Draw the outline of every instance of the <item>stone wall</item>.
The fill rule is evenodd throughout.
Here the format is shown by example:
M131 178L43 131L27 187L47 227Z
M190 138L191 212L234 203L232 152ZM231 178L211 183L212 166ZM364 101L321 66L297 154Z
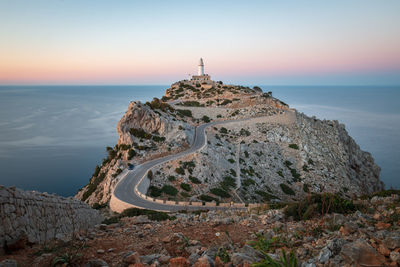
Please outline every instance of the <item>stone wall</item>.
M0 237L1 247L15 243L24 240L31 243L43 243L54 238L58 239L67 240L71 238L73 233L79 231L86 230L102 222L103 218L98 211L91 208L88 204L72 198L66 198L54 195L32 191L26 191L13 187L7 188L0 185Z

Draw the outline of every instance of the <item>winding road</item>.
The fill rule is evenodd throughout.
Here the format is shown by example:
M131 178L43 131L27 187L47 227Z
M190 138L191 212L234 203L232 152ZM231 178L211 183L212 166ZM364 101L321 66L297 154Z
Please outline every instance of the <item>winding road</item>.
M196 127L193 144L186 150L176 154L170 155L145 162L139 165L135 166L134 170L130 171L119 181L114 190L112 198L116 198L120 201L130 204L135 207L146 209L162 211L177 211L185 209L186 210L213 209L222 209L227 207L220 207L218 206L214 207L179 205L173 205L157 203L143 198L137 193L136 189L143 194L146 194L147 186L143 181L147 172L154 167L172 160L200 151L206 145L207 141L205 129L210 126L243 121L249 119L241 119L239 120L230 120L218 122L212 122L203 124Z
M116 185L111 198L110 206L113 211L120 212L129 207L134 207L152 210L172 212L182 210L217 209L233 208L228 206L205 206L183 205L160 203L145 198L149 183L148 179L145 179L148 171L154 167L167 162L199 151L203 149L208 141L205 133L205 129L210 126L219 125L235 122L241 122L253 119L259 119L263 117L254 117L235 120L230 120L206 123L196 127L193 144L187 150L174 154L148 161L136 166L134 170L128 172ZM243 209L244 207L235 207Z

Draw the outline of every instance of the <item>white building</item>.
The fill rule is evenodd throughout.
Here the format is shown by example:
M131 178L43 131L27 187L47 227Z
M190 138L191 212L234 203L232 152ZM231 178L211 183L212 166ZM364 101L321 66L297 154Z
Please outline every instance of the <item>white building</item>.
M202 58L201 57L198 66L198 75L193 75L191 80L194 81L210 81L211 79L211 77L207 74L204 73L204 63Z

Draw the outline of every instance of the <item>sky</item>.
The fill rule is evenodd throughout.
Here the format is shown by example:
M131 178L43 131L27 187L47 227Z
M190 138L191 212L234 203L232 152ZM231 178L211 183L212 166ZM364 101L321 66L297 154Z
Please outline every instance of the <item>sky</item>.
M337 0L333 1L309 0L284 1L280 0L246 1L188 1L68 0L0 0L0 85L19 84L91 84L95 85L132 84L168 84L183 79L196 72L199 58L203 57L206 71L213 79L243 84L288 85L400 85L400 0Z

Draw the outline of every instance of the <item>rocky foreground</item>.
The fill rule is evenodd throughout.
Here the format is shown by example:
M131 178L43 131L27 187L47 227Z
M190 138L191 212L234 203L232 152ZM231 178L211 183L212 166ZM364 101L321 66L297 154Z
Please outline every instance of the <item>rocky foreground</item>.
M310 195L309 200L299 204L291 203L280 209L271 209L267 206L258 210L242 211L207 212L166 214L148 211L146 215L135 216L147 212L134 210L109 218L92 230L77 233L73 240L66 242L59 241L41 245L21 244L0 257L0 266L57 266L244 266L259 263L259 266L400 266L400 205L398 191L385 191L371 198L366 197L355 201L347 201L331 195ZM288 264L282 263L282 250L286 253Z

